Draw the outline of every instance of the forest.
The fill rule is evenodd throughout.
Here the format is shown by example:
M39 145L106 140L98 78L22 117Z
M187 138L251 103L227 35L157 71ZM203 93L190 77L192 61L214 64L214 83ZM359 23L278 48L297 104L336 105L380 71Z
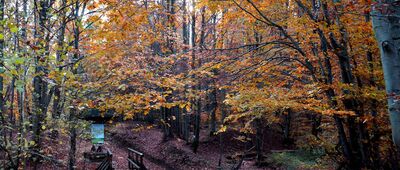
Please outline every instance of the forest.
M132 170L191 170L216 169L220 170L297 169L336 169L344 170L379 169L400 169L400 0L0 0L0 170Z

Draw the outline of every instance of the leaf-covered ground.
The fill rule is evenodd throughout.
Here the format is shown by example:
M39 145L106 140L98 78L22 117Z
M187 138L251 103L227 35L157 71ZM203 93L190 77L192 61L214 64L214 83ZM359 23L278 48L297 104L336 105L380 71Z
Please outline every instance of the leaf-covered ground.
M229 134L223 135L222 150L220 147L219 138L215 137L209 137L206 130L202 131L198 153L193 153L190 146L186 141L176 138L163 141L163 134L161 130L153 127L149 128L144 125L137 122L128 122L126 123L116 125L110 132L110 136L115 144L125 147L131 147L145 153L146 166L150 169L193 169L215 169L219 168L219 159L221 155L221 168L226 169L230 169L238 164L238 160L227 159L231 156L241 152L244 146L239 142L234 139ZM254 165L256 163L251 159L246 159L242 162L241 169L271 169L267 167L261 168ZM283 148L280 144L270 140L266 145L265 149L271 149L273 144L276 150Z
M174 169L178 170L195 169L230 169L238 165L239 161L234 159L236 155L240 155L246 146L234 138L235 134L234 132L222 134L222 145L219 144L220 137L209 137L207 130L202 130L199 151L195 154L192 150L189 144L185 141L178 138L171 138L163 142L163 134L161 129L140 122L128 121L123 123L119 123L112 125L107 125L106 130L106 138L104 146L110 150L113 154L113 167L118 170L123 170L128 169L127 154L127 148L133 148L144 153L144 163L147 168L151 170ZM303 167L312 167L315 162L313 156L309 159L297 151L294 153L278 153L266 154L267 163L262 167L255 166L255 157L249 157L244 159L240 167L240 169L294 169L300 165L308 165ZM61 136L55 140L46 140L45 150L50 159L44 162L38 169L65 169L67 165L69 146L69 138L66 136ZM99 163L89 163L83 159L83 152L90 150L91 146L90 140L79 138L77 145L77 169L95 169ZM284 146L277 134L267 134L263 137L270 139L264 143L263 147L265 154L272 150L286 150L291 147ZM218 164L221 157L221 165ZM56 160L60 164L55 164Z

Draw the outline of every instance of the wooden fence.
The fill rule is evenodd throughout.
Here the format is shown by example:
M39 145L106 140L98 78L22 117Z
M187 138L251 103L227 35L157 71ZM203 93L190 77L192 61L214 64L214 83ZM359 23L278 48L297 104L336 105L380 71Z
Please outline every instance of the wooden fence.
M104 159L96 169L97 170L113 170L112 163L112 154L107 148L107 155Z
M146 170L146 169L143 163L143 153L140 152L130 148L128 148L128 159L127 157L128 162L128 166L129 170Z

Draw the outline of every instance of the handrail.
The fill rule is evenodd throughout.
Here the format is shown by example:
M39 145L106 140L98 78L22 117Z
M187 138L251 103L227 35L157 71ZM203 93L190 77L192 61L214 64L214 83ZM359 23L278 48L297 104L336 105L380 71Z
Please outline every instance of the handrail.
M136 167L134 168L140 169L140 166L135 163L135 162L128 158L128 160L131 164L132 165Z
M127 157L128 163L128 168L131 170L135 169L138 170L146 170L145 165L144 167L143 160L144 154L131 148L128 148L128 159Z
M130 148L128 148L128 150L133 152L138 155L143 156L143 153L140 152Z
M96 169L97 170L110 170L114 169L112 167L112 155L111 151L107 148L106 154L107 152L107 154L103 161L101 163Z
M110 155L112 155L112 153L107 147L106 150L107 148L107 153Z

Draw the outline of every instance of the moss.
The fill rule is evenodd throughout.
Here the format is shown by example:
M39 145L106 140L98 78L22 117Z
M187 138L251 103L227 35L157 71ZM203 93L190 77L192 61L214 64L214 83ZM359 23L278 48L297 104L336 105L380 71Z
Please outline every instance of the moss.
M326 153L322 150L314 149L316 150L299 150L283 152L275 153L270 154L268 160L269 158L270 165L272 165L278 167L282 167L288 169L329 169L326 164L322 163L321 159L325 154Z

